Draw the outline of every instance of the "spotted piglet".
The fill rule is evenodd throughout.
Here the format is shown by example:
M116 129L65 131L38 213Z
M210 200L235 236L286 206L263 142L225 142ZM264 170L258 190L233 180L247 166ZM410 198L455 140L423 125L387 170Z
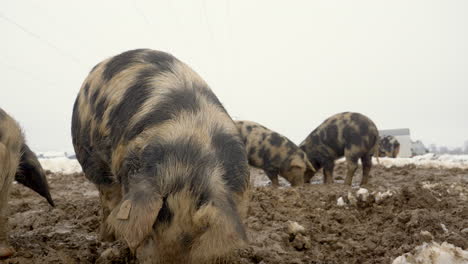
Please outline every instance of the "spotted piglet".
M372 164L372 156L378 152L378 147L379 135L376 125L367 117L359 113L345 112L331 116L315 129L309 135L299 146L307 155L310 161L316 170L324 168L324 184L331 183L333 180L334 160L345 156L347 164L347 175L344 183L351 186L353 176L358 166L358 161L360 158L363 166L363 174L361 184L367 184ZM303 181L309 182L314 173L308 173Z
M400 143L394 136L388 135L380 138L379 151L379 157L390 157L395 158L398 156L400 148Z
M308 160L305 153L296 145L287 138L257 123L250 121L236 121L237 127L245 144L248 155L249 165L263 169L271 181L274 186L279 186L278 175L279 174L291 183L292 186L302 185L304 180L304 173L309 170L314 171L312 164Z

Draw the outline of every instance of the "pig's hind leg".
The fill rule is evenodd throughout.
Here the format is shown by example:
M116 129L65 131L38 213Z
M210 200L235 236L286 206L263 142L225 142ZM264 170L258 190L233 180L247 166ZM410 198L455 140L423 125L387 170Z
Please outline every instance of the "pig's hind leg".
M362 177L361 185L363 185L367 184L370 176L370 172L372 165L372 156L373 155L369 154L364 156L361 158L363 172Z
M272 184L274 187L278 187L279 185L279 181L278 176L279 172L276 170L265 170L265 172L268 177L272 182Z
M352 184L353 177L358 167L358 157L355 156L351 151L345 150L345 154L347 166L347 173L344 184L351 186Z

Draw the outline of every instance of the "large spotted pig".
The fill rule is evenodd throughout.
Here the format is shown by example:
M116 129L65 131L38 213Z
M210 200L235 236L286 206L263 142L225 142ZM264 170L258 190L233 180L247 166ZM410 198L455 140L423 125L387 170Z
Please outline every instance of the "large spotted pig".
M308 137L300 144L300 148L306 153L310 161L316 170L323 168L324 178L324 183L331 183L333 179L334 161L339 158L345 156L347 164L347 175L345 180L345 184L351 185L353 176L357 168L359 159L361 159L363 170L363 174L361 184L367 184L369 175L372 165L372 156L377 152L379 136L377 128L371 120L362 114L356 113L346 112L334 115L326 120L308 135ZM310 172L305 176L305 182L309 182L311 178L314 174Z
M388 135L380 138L379 149L379 157L390 157L395 158L398 156L400 148L400 143L394 136Z
M257 123L250 121L236 121L237 127L245 144L248 155L249 165L263 169L271 181L274 186L279 186L278 175L279 174L291 183L292 186L302 185L304 181L304 173L308 170L314 170L306 155L300 148L287 138Z
M72 138L77 157L87 178L95 184L99 190L102 208L101 239L113 239L114 235L124 239L141 263L200 263L229 255L232 251L245 243L246 235L241 218L246 212L246 191L249 181L249 170L245 149L234 123L208 85L188 66L171 55L163 52L143 49L128 51L99 63L85 80L74 105L72 121Z
M8 242L8 221L7 214L8 196L12 181L15 180L37 192L42 196L46 198L49 203L54 206L49 190L48 184L42 168L36 157L26 144L23 134L19 126L14 119L9 116L5 111L0 108L0 257L8 257L15 252Z

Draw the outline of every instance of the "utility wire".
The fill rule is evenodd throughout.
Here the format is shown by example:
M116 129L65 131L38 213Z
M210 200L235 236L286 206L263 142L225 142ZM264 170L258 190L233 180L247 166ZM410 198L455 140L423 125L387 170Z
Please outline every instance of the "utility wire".
M137 5L136 0L133 0L132 3L135 10L137 14L141 16L147 25L150 31L150 34L152 34L151 30L152 28L152 26L148 18L144 13Z
M202 12L204 16L204 18L207 28L209 34L212 41L214 40L214 36L210 26L207 13L206 0L202 0Z
M0 59L0 66L2 66L9 70L14 72L19 73L26 76L30 79L34 81L38 81L44 84L51 86L55 86L59 85L59 83L53 82L51 82L30 72L8 64L4 63L4 61Z
M63 56L67 57L73 61L77 64L82 65L81 61L74 56L64 51L49 41L45 39L39 35L31 31L25 27L19 24L13 20L5 16L4 14L0 13L0 18L9 23L15 26L22 31L34 38L44 43L51 48Z

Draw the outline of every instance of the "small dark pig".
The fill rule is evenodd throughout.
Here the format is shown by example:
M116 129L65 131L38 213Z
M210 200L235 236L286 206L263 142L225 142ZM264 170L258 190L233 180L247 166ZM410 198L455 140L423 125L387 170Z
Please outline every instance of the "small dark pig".
M388 135L380 138L379 149L379 157L390 157L395 158L398 156L400 148L400 143L394 136Z
M11 183L15 180L37 192L37 193L46 198L49 203L54 206L49 190L48 184L42 168L34 153L29 148L26 144L22 131L16 121L0 108L0 258L11 256L15 252L8 242L8 220L7 215L8 197Z
M383 136L385 137L380 137L379 150L379 157L387 157L396 158L400 152L400 142L393 136Z
M249 162L252 166L263 169L268 177L272 182L273 186L279 186L278 175L279 174L291 183L292 186L302 185L304 181L304 175L307 170L314 172L314 168L308 160L305 153L296 145L287 138L257 123L250 121L235 121L236 125L245 144Z
M94 183L99 191L102 209L102 217L100 239L113 240L115 236L124 240L141 263L203 263L229 256L234 250L245 244L247 238L242 220L246 213L247 191L249 180L249 169L245 148L234 123L218 99L203 79L188 66L168 53L145 49L128 51L108 59L95 66L83 84L74 105L72 120L72 137L76 156L87 178Z
M367 184L372 164L372 156L377 153L379 136L377 128L373 122L365 116L358 113L344 112L332 116L326 120L308 135L308 136L299 146L307 155L314 168L318 170L323 167L324 177L324 183L328 184L333 182L333 177L334 161L339 158L345 156L347 164L347 175L344 183L351 186L353 176L358 166L358 161L360 158L363 166L363 174L361 184ZM308 183L314 174L309 171L306 175L304 181Z

